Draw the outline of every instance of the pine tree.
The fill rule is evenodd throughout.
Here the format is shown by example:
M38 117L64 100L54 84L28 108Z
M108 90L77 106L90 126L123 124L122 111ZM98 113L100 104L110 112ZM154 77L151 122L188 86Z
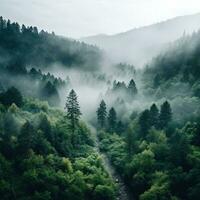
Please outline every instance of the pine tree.
M132 155L132 154L134 150L136 145L135 144L135 139L136 141L135 135L132 129L129 127L126 133L126 138L125 136L126 143L127 147L126 145L127 151L127 152L129 156Z
M146 111L143 111L139 119L139 122L141 133L143 137L146 136L147 133L150 127L150 111L148 110L144 110Z
M117 116L115 109L112 107L109 112L108 119L108 129L110 132L114 132L116 130Z
M12 103L14 103L19 107L21 107L23 104L23 99L22 95L20 91L14 87L9 88L6 92L2 93L0 93L0 101L3 105L8 106L12 105Z
M97 111L97 116L98 124L100 128L105 128L106 122L106 117L107 113L106 108L106 102L105 104L104 100L102 100L99 107Z
M128 86L128 92L131 97L135 97L133 96L136 95L138 93L135 82L132 78Z
M162 129L166 127L167 127L167 126L171 120L172 118L172 112L170 104L169 105L168 101L166 101L161 105L161 109L159 119L159 127Z
M4 26L4 20L2 16L0 18L0 30L3 30Z
M119 122L118 120L116 127L116 131L118 134L122 134L125 130L125 127L121 120Z
M41 114L40 118L40 122L38 128L40 130L44 133L45 136L48 141L53 142L53 136L51 128L51 125L46 115L42 114Z
M59 93L58 92L56 86L49 81L47 81L47 82L44 87L43 89L42 87L41 93L41 97L42 95L43 99L48 101L50 105L54 106L59 105L60 101Z
M77 99L77 96L74 90L72 89L70 92L68 97L67 98L66 105L65 109L67 109L67 118L69 119L70 123L70 128L74 134L77 124L78 126L79 119L81 115L80 107Z
M159 111L156 105L157 104L153 104L150 109L150 123L152 127L153 125L156 129L158 127L159 117Z
M27 153L28 150L34 147L34 139L35 133L34 128L29 121L26 121L24 125L22 127L18 138L19 144L18 149L19 147L19 152L22 153Z

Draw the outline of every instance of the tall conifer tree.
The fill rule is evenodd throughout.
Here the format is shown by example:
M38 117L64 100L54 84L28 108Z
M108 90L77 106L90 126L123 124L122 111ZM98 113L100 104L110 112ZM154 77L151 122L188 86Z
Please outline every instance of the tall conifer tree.
M107 113L106 108L106 102L105 104L104 100L102 100L98 109L97 110L97 116L98 124L100 128L105 128L106 122L106 117Z
M72 89L70 92L68 98L67 96L66 107L65 107L67 110L67 118L69 119L70 123L70 127L73 133L74 133L80 117L81 115L80 107L78 102L76 92Z

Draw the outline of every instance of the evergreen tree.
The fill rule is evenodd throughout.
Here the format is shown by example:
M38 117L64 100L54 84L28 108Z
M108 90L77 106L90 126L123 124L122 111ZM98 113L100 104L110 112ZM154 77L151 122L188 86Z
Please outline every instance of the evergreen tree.
M125 137L126 141L126 143L127 147L126 145L128 155L131 156L135 148L136 148L135 141L136 140L135 135L132 129L129 127L126 133L126 139Z
M162 129L166 127L168 125L172 118L172 112L170 104L169 105L168 101L166 101L161 105L161 109L159 119L159 127Z
M108 130L112 132L114 132L116 129L117 119L117 115L115 109L112 107L109 112L108 117Z
M150 111L148 110L144 110L146 111L143 111L139 119L139 122L141 133L143 137L146 136L147 133L150 127Z
M159 111L156 105L157 104L153 104L150 109L150 123L152 127L153 125L156 129L158 127L159 115Z
M132 98L133 96L134 98L134 94L135 95L138 93L135 82L132 78L128 86L128 92Z
M69 119L70 123L70 128L74 134L77 124L78 126L79 119L81 115L80 107L77 99L77 96L74 90L72 89L70 92L68 98L67 96L66 107L65 107L67 110L67 118Z
M41 96L44 100L48 101L50 105L54 106L59 105L60 101L60 98L57 90L55 85L50 82L52 81L47 81L47 82L43 88L42 88L41 92Z
M0 30L3 30L4 25L3 27L4 21L2 16L0 16Z
M23 103L23 98L19 90L14 87L12 87L8 89L5 93L1 93L0 96L0 101L3 105L8 106L9 106L13 103L14 103L19 107L21 107Z
M98 124L100 128L104 128L106 123L106 117L107 113L106 108L106 102L105 104L104 100L102 100L99 107L97 111L97 116Z
M121 120L119 122L118 120L116 127L116 131L118 134L122 134L125 130L125 127Z
M24 125L22 127L18 138L19 144L18 149L19 147L19 153L27 153L28 150L32 148L33 148L34 138L34 133L35 135L34 128L29 121L26 121Z
M49 142L53 142L53 137L51 127L51 125L46 115L42 114L41 117L38 129L42 131Z

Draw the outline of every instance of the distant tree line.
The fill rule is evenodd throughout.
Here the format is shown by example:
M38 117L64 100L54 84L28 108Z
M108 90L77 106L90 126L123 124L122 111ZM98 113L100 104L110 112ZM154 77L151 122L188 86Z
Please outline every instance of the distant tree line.
M107 114L107 109L106 104L104 100L103 99L100 103L99 108L98 107L96 114L97 112L97 120L98 128L103 130L107 130L109 132L113 133L115 132L120 134L124 129L124 125L121 120L118 120L117 113L114 107L111 107Z
M17 22L12 23L10 20L6 20L0 17L0 38L1 56L6 59L0 60L0 69L5 67L15 71L22 72L25 70L26 66L36 66L39 68L46 68L56 63L68 68L71 67L78 67L81 69L95 70L94 66L98 67L102 58L102 53L98 48L76 41L57 36L53 33L48 33L43 30L38 31L37 27L27 26L24 25L20 26Z
M113 85L111 89L108 89L107 93L106 94L107 97L114 97L115 99L119 98L129 102L131 102L137 97L138 91L135 81L132 78L129 83L126 86L126 84L123 80L122 82L114 80Z
M146 109L146 110L142 112L139 118L139 124L141 128L141 134L146 135L151 127L157 128L163 130L161 129L167 128L168 124L171 122L172 118L172 110L170 105L167 100L161 105L160 112L159 111L159 110L156 105L157 104L153 104L150 109L151 110Z
M6 70L2 70L2 74L0 77L0 92L4 92L7 89L13 85L23 91L26 96L35 97L48 101L50 105L57 106L60 104L60 99L58 91L60 89L67 86L66 82L60 78L56 78L56 77L49 73L45 74L40 71L42 70L38 70L34 68L29 69L31 70L25 70L22 74L18 72L14 71L10 74L10 71ZM16 83L15 78L19 79ZM25 82L26 84L23 83Z

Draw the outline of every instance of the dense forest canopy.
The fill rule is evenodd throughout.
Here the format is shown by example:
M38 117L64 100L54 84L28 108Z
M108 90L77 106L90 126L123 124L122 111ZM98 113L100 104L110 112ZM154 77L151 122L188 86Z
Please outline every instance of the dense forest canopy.
M70 39L65 38L57 36L53 33L49 33L44 31L45 30L38 31L37 27L33 27L31 26L27 27L24 25L20 26L17 22L12 23L10 20L6 20L0 17L0 54L1 52L0 68L4 67L8 68L13 71L25 71L26 66L33 66L39 68L45 68L55 64L59 64L67 68L74 67L84 70L94 70L98 68L100 64L102 57L102 52L97 48L93 46Z
M18 89L11 88L5 95L12 92L13 96L8 96L13 99L13 103L11 104L1 100L0 109L0 187L1 199L80 199L114 199L116 188L102 166L101 159L96 153L93 148L94 144L89 130L83 122L79 123L74 134L69 131L69 121L65 118L65 114L59 110L50 108L47 103L41 102L33 99L23 98L19 94Z
M125 199L154 200L198 200L200 188L200 99L200 64L199 60L200 48L200 32L184 36L169 46L169 48L157 56L142 70L136 70L134 66L125 63L105 64L102 53L98 48L41 31L39 33L36 27L28 27L7 21L0 17L0 195L2 199L55 200L63 199L76 200L86 199L103 200Z

